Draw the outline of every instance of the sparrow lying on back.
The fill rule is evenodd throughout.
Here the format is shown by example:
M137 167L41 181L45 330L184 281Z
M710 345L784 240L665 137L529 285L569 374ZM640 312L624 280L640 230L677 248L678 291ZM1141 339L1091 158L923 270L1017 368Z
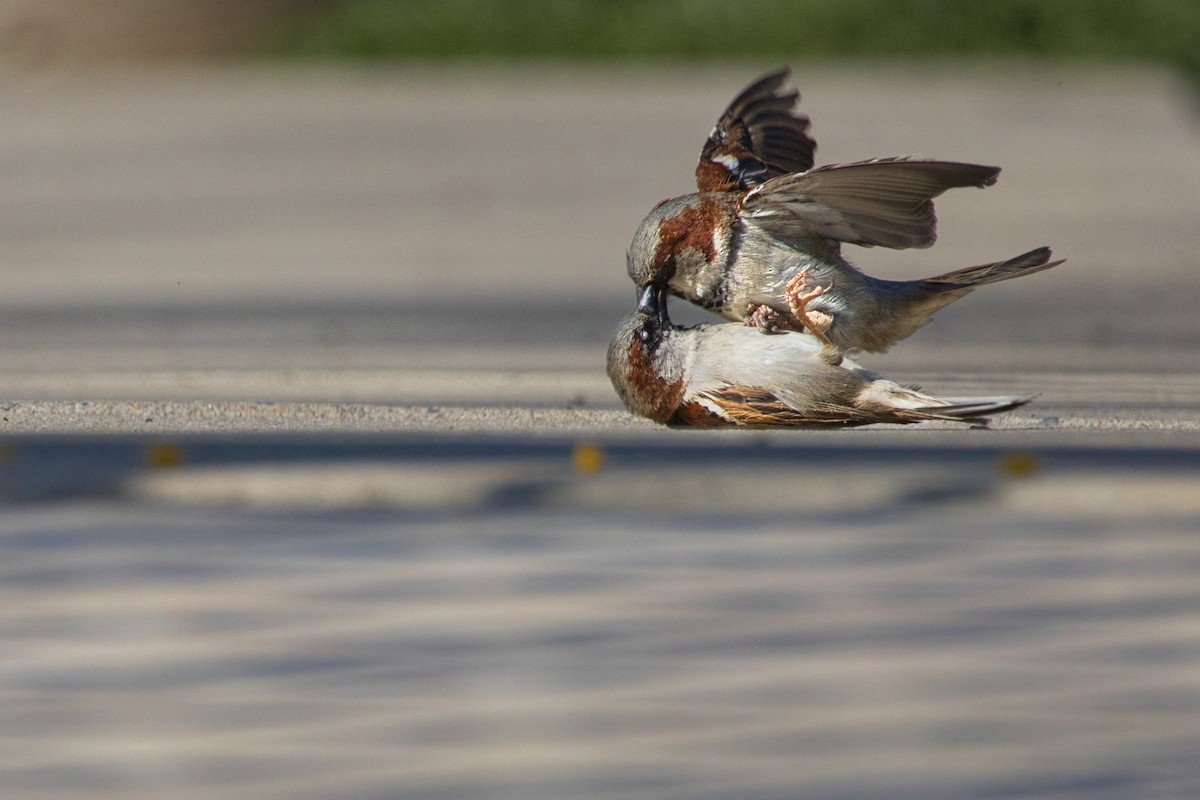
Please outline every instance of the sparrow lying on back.
M761 77L733 100L704 144L696 170L697 193L662 201L640 224L627 255L627 272L641 289L668 275L669 292L729 319L742 320L765 331L804 330L844 352L881 351L927 324L935 312L979 286L1053 268L1048 247L1035 249L1006 261L967 268L922 280L896 281L873 278L853 267L841 254L842 243L898 249L930 247L937 236L933 199L949 188L992 185L1000 170L996 167L910 158L889 158L813 168L814 140L808 135L809 117L794 112L799 92L783 90L787 68Z
M802 426L848 426L875 423L910 423L928 420L969 420L1018 407L1031 398L1025 397L940 398L888 381L856 364L808 334L790 332L767 337L742 324L722 323L683 328L672 324L667 314L666 283L655 282L641 290L637 309L622 322L607 352L607 371L618 394L631 412L668 425L775 427Z

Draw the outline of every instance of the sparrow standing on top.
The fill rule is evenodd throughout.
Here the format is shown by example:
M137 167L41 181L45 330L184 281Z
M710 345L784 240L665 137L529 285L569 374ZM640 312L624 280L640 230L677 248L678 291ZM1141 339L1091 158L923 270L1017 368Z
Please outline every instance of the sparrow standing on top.
M938 398L882 378L825 347L813 337L792 331L766 338L747 326L733 323L706 324L687 328L673 325L667 316L665 283L655 282L641 290L637 309L622 322L607 352L607 371L618 394L631 412L668 425L776 427L805 426L848 426L875 423L910 423L928 420L968 420L1015 408L1031 398L1019 397Z
M1003 262L972 267L921 280L896 281L873 278L857 270L841 255L841 243L898 249L930 247L936 238L933 199L949 188L992 185L1000 171L997 167L909 158L889 158L813 168L814 140L808 135L809 117L794 112L799 92L781 89L789 73L785 68L762 77L737 96L719 120L702 149L696 171L697 193L662 201L642 222L627 254L628 273L640 290L665 279L669 292L729 319L742 320L765 331L804 330L844 352L881 351L925 325L936 311L980 286L1054 267L1048 248L1039 248Z

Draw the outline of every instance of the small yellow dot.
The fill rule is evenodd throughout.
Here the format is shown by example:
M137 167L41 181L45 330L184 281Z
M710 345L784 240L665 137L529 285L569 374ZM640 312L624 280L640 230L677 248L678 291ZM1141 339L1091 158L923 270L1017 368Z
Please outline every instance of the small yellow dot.
M1002 474L1009 477L1018 478L1023 478L1031 476L1038 472L1041 467L1039 459L1034 453L1023 451L1013 451L1000 454L999 467Z
M573 447L571 458L575 470L581 474L592 475L599 473L605 467L605 455L603 450L598 444L591 442L580 442Z
M144 454L144 460L147 465L154 468L170 468L182 465L185 460L185 453L182 447L168 442L160 442L149 445Z

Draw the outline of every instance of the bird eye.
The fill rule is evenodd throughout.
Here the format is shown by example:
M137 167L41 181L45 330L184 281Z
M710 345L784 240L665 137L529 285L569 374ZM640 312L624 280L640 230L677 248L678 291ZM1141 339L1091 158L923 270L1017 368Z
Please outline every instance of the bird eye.
M653 338L652 332L645 328L643 328L638 330L637 337L643 344L649 344Z

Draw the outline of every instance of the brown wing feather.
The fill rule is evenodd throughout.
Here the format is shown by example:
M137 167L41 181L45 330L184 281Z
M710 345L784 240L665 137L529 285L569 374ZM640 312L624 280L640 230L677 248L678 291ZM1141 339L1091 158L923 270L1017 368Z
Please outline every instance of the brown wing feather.
M686 427L727 427L737 424L716 413L702 404L690 401L681 404L666 422L666 425Z
M762 428L773 427L848 427L880 423L909 424L927 421L946 421L986 423L985 414L996 413L1023 405L1031 398L968 398L950 405L919 408L900 408L877 403L854 406L825 402L812 404L802 409L790 406L773 393L763 388L727 386L700 393L701 397L719 408L719 414L708 413L726 422L672 420L672 424L727 425ZM688 403L703 409L701 403Z
M794 112L800 94L794 89L785 92L783 85L791 71L786 67L764 75L741 92L728 106L702 148L696 170L697 187L700 192L746 190L759 185L773 177L808 170L812 167L816 142L808 135L809 117Z
M880 422L914 422L919 420L908 418L907 413L892 413L882 410L871 410L831 403L820 403L801 410L790 406L766 389L729 386L704 392L700 395L721 409L720 413L733 424L750 427L805 427L854 426Z
M742 218L784 241L802 241L816 236L864 246L878 245L896 249L930 247L936 238L936 219L932 199L950 188L992 185L1000 170L996 167L950 162L894 158L820 167L804 173L776 178L750 192L741 205Z

